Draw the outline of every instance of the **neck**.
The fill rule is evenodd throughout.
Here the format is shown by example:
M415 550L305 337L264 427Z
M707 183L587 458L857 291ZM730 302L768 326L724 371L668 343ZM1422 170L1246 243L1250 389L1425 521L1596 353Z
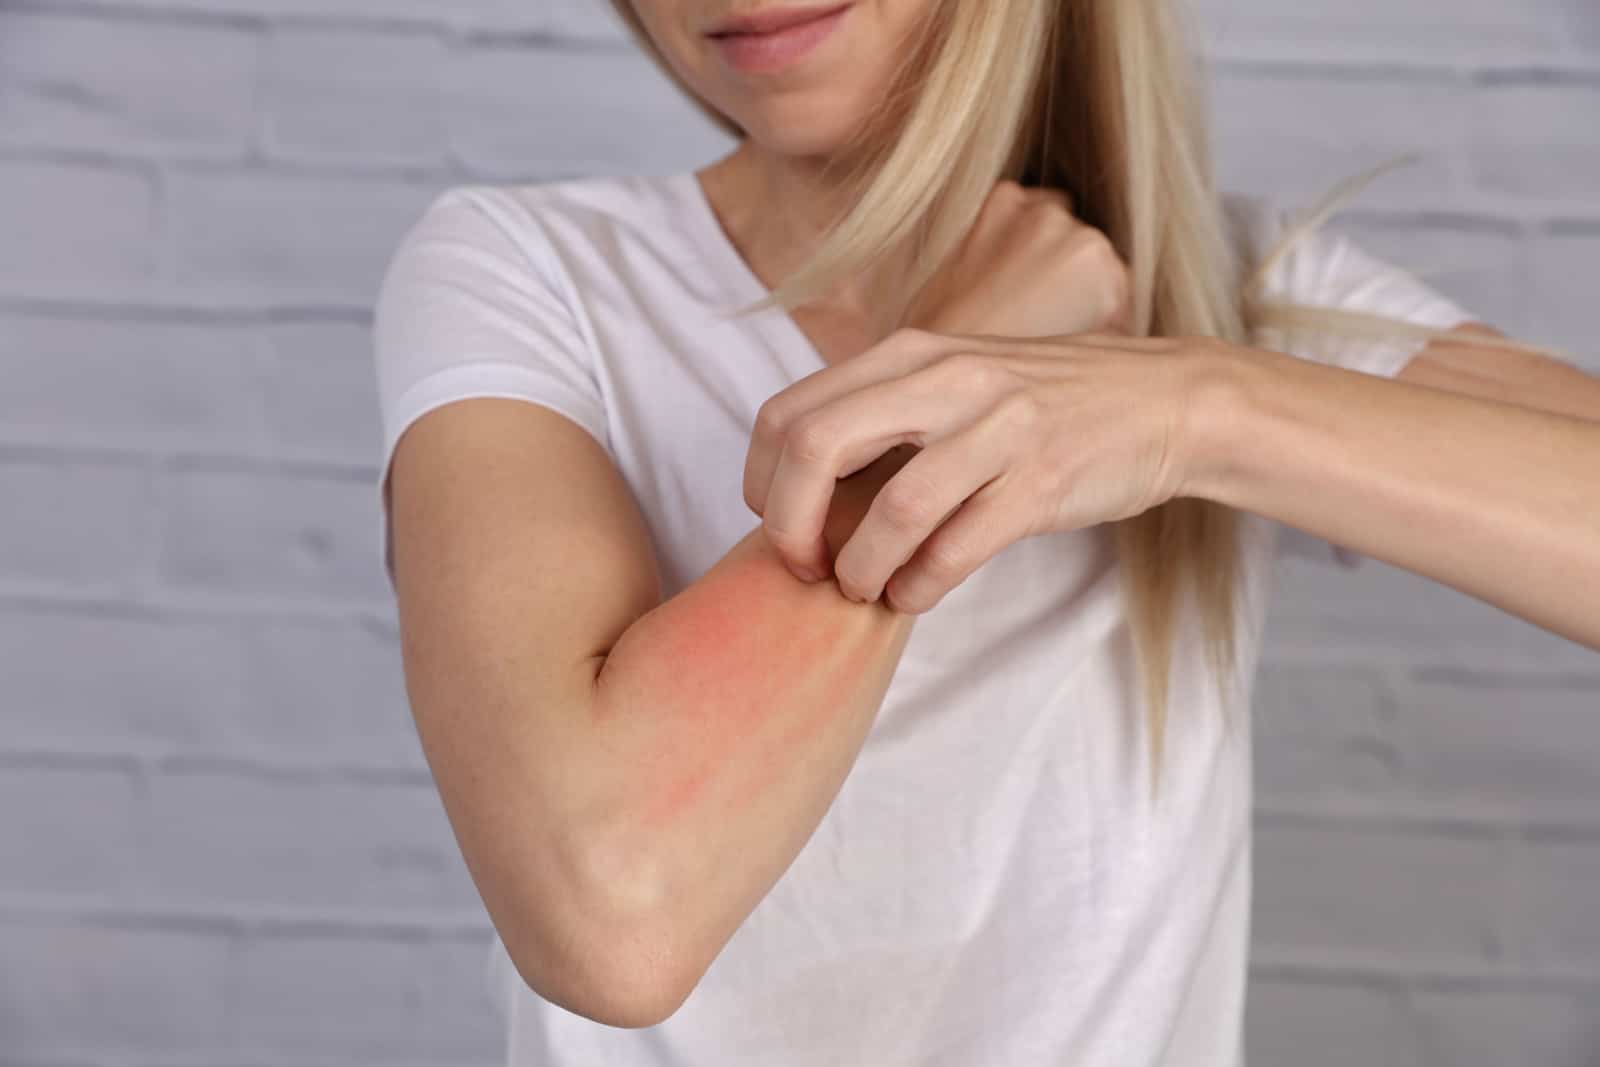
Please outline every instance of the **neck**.
M707 193L732 241L755 272L769 287L796 268L815 250L827 228L849 205L838 171L827 172L828 157L796 157L771 153L747 137L732 153L699 172ZM886 318L873 295L886 280L904 275L904 262L901 256L892 256L867 275L847 279L815 303L831 311L872 321Z

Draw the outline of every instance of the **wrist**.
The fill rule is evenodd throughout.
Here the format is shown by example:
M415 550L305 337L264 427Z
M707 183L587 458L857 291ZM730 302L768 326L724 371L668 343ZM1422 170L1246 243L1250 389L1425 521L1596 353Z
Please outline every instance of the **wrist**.
M1239 446L1251 438L1249 397L1252 380L1262 372L1262 360L1274 354L1234 345L1219 345L1192 357L1185 408L1185 478L1177 496L1201 498L1224 504L1232 502L1231 488L1236 472Z

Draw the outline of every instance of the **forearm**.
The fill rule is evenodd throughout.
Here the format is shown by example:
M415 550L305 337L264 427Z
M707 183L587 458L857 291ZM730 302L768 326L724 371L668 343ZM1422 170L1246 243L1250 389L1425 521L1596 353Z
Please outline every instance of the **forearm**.
M1600 649L1600 465L1600 422L1348 371L1262 349L1232 348L1219 362L1215 384L1198 403L1196 462L1188 493L1267 516L1364 554L1429 577L1588 647Z
M758 524L699 579L631 625L611 652L597 681L593 751L605 753L593 795L605 810L604 847L595 853L596 882L610 884L620 913L659 933L658 951L673 956L667 985L685 993L798 854L830 806L850 769L881 704L915 620L880 603L862 604L846 600L833 580L809 585L792 576ZM865 512L882 470L840 482L826 536L835 553Z

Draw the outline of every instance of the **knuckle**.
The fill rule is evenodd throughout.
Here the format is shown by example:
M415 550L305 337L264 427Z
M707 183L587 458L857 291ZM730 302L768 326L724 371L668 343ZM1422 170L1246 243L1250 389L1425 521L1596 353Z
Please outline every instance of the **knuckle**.
M981 391L1000 385L1009 374L990 357L970 351L960 351L946 355L937 362L939 377L950 380L952 387L968 391Z
M795 530L777 526L769 520L764 520L763 525L767 537L783 556L793 559L801 558L809 546L808 539Z
M933 331L913 326L900 326L892 331L884 342L898 350L904 350L910 352L920 352L928 350L939 342L939 335Z
M863 579L852 557L846 554L842 554L834 563L833 576L843 594L854 599L861 599L865 587Z
M968 572L974 559L975 547L968 539L949 536L935 539L928 544L923 563L926 572L940 582L946 584Z
M902 614L915 615L924 613L937 604L937 598L917 589L918 581L917 576L914 572L906 571L900 573L884 587L884 601L893 610Z
M925 529L931 524L933 517L933 488L920 478L908 478L902 472L884 486L876 499L876 506L880 507L883 520L897 531L915 531Z
M1037 205L1051 210L1052 215L1064 211L1070 213L1070 198L1063 190L1053 187L1038 187L1030 191Z
M992 419L998 426L1010 428L1025 428L1035 425L1042 415L1042 401L1029 390L1014 390L999 398L992 410Z
M785 451L794 459L807 464L820 463L829 456L831 447L830 440L832 436L828 428L821 419L813 416L801 416L790 424L784 436Z
M754 433L775 438L781 435L788 417L787 407L770 398L757 409L754 425Z
M1120 270L1125 266L1124 258L1110 236L1099 230L1095 230L1097 245L1101 250L1101 254L1113 265Z
M1078 253L1093 260L1120 259L1113 243L1105 232L1095 227L1084 224L1079 224L1074 234L1074 247Z

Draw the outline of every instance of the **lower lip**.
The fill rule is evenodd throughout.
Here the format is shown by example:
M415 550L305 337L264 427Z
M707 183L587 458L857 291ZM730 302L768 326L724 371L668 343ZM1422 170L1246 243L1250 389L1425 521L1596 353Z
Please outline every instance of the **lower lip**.
M749 72L769 72L781 69L798 61L823 41L834 31L852 8L844 7L833 13L807 22L769 33L713 37L712 41L728 64L739 70Z

